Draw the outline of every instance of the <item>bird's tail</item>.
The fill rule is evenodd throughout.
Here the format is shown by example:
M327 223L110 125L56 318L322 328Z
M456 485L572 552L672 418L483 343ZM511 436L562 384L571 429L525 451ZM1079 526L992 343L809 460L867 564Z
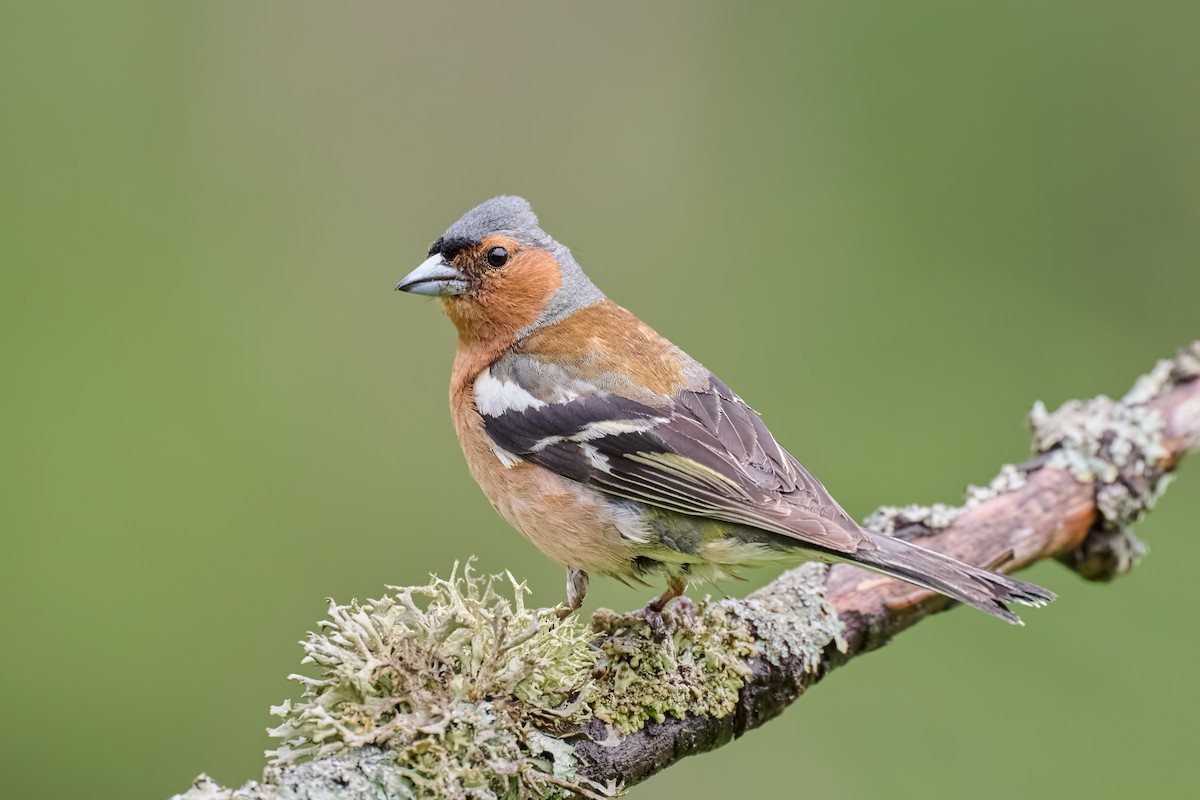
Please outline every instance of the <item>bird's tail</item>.
M1054 593L1033 584L973 566L893 537L870 533L871 539L877 547L873 550L859 549L851 562L867 568L935 591L1018 625L1023 624L1020 618L1007 609L1005 602L1014 602L1037 607L1045 605L1056 597Z

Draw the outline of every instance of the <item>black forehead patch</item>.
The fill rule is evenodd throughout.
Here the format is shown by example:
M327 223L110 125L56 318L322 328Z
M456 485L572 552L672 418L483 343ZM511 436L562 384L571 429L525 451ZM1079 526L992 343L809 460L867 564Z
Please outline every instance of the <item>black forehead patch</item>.
M443 236L433 243L428 252L429 257L438 253L447 259L452 259L463 251L472 247L479 243L464 237L449 237Z

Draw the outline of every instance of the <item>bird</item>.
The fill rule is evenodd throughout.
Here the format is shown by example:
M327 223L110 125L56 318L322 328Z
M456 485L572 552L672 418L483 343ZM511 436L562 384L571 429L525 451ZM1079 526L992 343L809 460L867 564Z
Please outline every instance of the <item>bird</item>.
M583 271L569 249L546 233L526 199L499 195L468 211L428 248L427 258L395 286L398 291L438 298L458 333L449 391L452 421L470 472L493 507L542 552L567 570L564 617L581 608L593 574L646 584L649 578L665 579L667 589L647 604L646 612L658 614L691 583L739 578L744 569L807 562L848 563L937 592L1015 624L1023 624L1005 603L1042 606L1056 597L1048 590L864 528L848 515L816 478L774 438L758 414L711 371L604 294Z

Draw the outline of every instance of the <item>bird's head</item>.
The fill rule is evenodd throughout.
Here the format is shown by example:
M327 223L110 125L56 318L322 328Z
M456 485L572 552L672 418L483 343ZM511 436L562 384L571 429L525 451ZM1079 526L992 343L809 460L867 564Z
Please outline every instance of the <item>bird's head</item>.
M528 333L563 319L576 311L602 301L605 297L588 279L567 249L542 230L528 202L516 196L500 196L485 202L463 215L429 248L429 257L398 284L396 290L441 298L443 306L464 340L518 340Z

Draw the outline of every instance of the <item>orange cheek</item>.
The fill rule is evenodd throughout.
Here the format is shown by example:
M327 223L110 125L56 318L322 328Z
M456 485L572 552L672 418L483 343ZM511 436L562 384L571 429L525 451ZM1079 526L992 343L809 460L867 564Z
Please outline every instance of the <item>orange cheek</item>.
M510 243L515 254L506 267L481 274L479 289L467 295L443 299L443 308L457 327L461 337L468 341L504 339L506 343L514 342L517 333L537 320L561 284L561 273L557 261L547 252L534 249L517 249L515 243ZM492 240L486 240L483 247L496 246Z

